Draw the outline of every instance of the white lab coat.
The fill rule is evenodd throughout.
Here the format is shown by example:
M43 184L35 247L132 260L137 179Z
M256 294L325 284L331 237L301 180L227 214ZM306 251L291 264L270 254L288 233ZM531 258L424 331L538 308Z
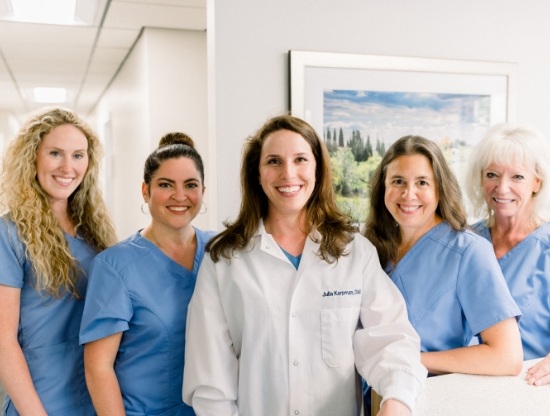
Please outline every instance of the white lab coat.
M419 339L409 322L404 301L398 290L381 268L375 248L367 239L357 234L348 247L348 255L329 265L317 255L320 236L315 233L307 239L300 264L297 271L262 224L248 248L229 260L222 259L215 264L207 253L203 260L188 314L183 396L185 402L193 406L198 416L213 415L269 416L274 415L349 416L361 414L361 387L355 368L384 399L395 398L412 408L426 378L426 369L421 365Z

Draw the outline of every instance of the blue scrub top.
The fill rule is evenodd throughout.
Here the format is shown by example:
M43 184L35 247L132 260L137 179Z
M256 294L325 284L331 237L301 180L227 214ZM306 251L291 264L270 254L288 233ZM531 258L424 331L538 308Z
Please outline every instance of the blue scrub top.
M511 295L495 257L492 246L484 239L470 231L453 231L448 223L442 222L423 235L393 269L389 266L386 270L405 298L407 304L409 319L421 338L421 351L442 351L467 346L475 335L501 321L511 317L520 317L521 313Z
M15 225L5 216L0 218L0 284L21 289L20 321L18 331L18 339L28 365L35 388L48 414L57 416L96 415L85 383L83 357L83 348L79 345L78 336L84 301L66 294L59 298L55 298L35 290L35 278L31 263L25 255L25 244L19 239ZM88 271L96 252L84 239L65 234L71 252L84 272ZM83 299L86 294L87 278L83 272L77 278L76 285L78 292ZM19 415L8 395L2 408L7 416Z
M519 327L522 339L524 359L528 360L545 356L550 352L550 223L544 223L502 257L498 261L511 292L522 313L522 318L519 322ZM485 221L481 221L473 225L475 231L492 243L491 235Z
M93 263L90 275L90 282L80 332L80 343L82 344L123 332L121 342L114 366L122 394L127 415L194 415L193 409L182 402L182 392L187 308L195 287L198 270L204 256L205 244L216 234L195 229L197 241L193 270L189 271L168 257L155 245L138 233L99 254Z

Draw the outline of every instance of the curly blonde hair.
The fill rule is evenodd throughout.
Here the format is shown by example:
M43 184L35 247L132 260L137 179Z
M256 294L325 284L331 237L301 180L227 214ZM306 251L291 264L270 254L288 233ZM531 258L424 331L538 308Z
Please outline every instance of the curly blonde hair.
M77 232L99 252L116 242L116 235L98 184L99 162L103 154L99 139L85 121L72 111L57 107L44 109L31 116L9 144L4 156L0 186L0 208L2 213L7 213L10 219L15 224L19 237L26 247L26 255L32 263L36 279L36 290L58 297L67 292L80 299L75 283L80 269L78 262L71 253L63 231L51 207L48 196L37 180L37 169L36 165L38 148L43 138L56 127L69 124L78 128L86 137L88 144L88 167L81 184L69 198L69 213L76 226Z

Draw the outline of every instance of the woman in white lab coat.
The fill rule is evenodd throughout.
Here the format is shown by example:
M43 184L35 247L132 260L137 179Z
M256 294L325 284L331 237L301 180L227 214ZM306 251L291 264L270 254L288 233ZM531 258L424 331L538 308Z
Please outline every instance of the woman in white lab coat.
M209 243L188 314L184 399L199 415L361 415L360 381L355 369L384 397L380 415L409 415L426 376L426 369L420 364L419 339L409 323L403 297L381 268L376 251L370 242L358 233L348 217L338 210L332 188L331 169L327 150L311 126L297 117L281 116L269 120L246 144L241 171L242 202L238 218Z

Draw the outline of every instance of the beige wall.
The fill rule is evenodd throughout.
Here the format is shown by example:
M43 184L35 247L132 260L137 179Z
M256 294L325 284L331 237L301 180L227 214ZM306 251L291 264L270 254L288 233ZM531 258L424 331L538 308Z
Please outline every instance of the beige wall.
M156 147L161 136L167 132L177 130L186 132L195 139L199 153L204 154L208 153L206 107L206 36L204 32L151 29L145 29L115 80L99 104L93 119L104 142L108 155L105 162L105 180L104 186L107 202L114 220L119 238L125 238L149 223L149 216L142 213L140 209L142 203L141 188L144 161L151 151ZM210 209L208 214L198 216L194 224L201 228L209 228ZM207 194L206 203L210 203Z
M546 40L550 38L550 3L544 0L482 0L453 1L449 0L394 0L390 1L368 0L299 0L258 1L242 0L222 1L208 0L209 24L215 22L214 31L209 31L209 54L215 55L215 64L209 68L215 72L210 113L216 115L216 129L210 133L216 143L219 220L234 218L239 206L238 171L243 140L257 129L264 120L288 109L288 69L287 54L289 50L303 50L448 59L457 59L519 63L519 81L518 121L531 123L550 136L550 119L547 115L550 107L550 55Z
M146 224L149 219L138 210L141 204L140 186L143 162L164 130L182 129L197 139L199 150L205 159L208 213L197 218L196 225L205 228L221 228L222 221L234 218L239 208L239 167L243 141L268 118L288 110L288 50L302 50L518 63L519 70L517 118L519 122L530 122L550 137L550 119L547 114L550 103L550 53L546 45L550 32L547 17L550 13L550 4L544 0L486 0L466 0L459 2L448 0L395 0L383 2L376 0L301 0L258 1L242 0L221 1L207 0L208 32L178 31L146 29L139 41L98 107L92 120L109 150L106 166L105 188L109 204L121 239Z
M5 110L0 110L0 155L1 155L9 140L13 138L19 128L19 124L17 120L14 115L9 112Z

